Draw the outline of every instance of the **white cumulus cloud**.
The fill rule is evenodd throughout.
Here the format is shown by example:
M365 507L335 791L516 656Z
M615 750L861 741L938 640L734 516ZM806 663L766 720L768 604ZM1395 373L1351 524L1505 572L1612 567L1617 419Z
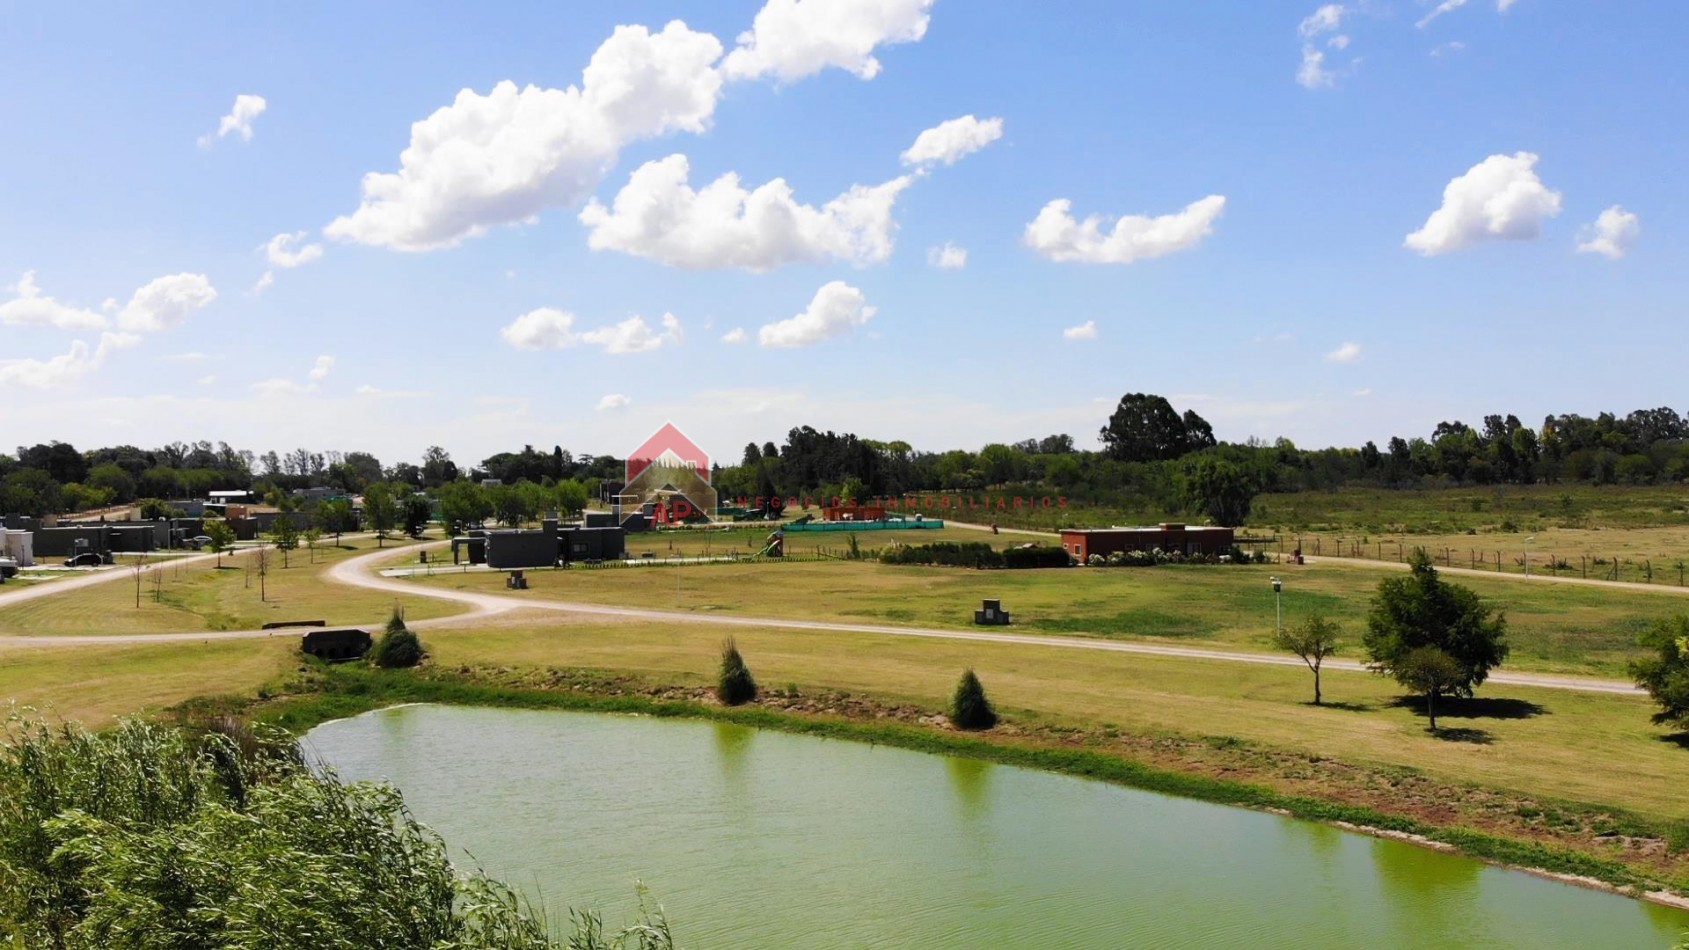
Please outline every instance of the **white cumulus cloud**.
M999 117L981 120L971 114L949 120L921 132L911 146L900 155L904 165L926 167L938 164L953 165L962 158L984 148L1001 137L1003 133L1003 120Z
M1625 210L1622 206L1615 205L1603 211L1593 223L1585 228L1576 250L1581 253L1598 253L1612 260L1624 257L1640 233L1640 220L1637 214Z
M1345 341L1332 351L1325 355L1325 359L1330 362L1341 363L1351 363L1360 359L1362 348L1360 344L1350 341Z
M267 261L271 266L287 269L305 265L322 257L323 249L321 244L308 243L306 231L277 234L262 246Z
M876 186L856 186L818 208L796 201L786 180L778 178L747 192L736 174L728 173L695 191L689 184L689 163L685 155L677 154L638 167L608 208L595 199L582 210L580 219L590 230L588 242L593 250L614 250L679 267L698 269L735 267L760 272L793 263L836 259L862 265L886 260L894 247L892 209L898 196L912 181L907 175Z
M118 322L123 329L147 332L156 332L182 323L196 311L216 300L217 292L204 274L179 273L154 279L134 292L131 298L118 315Z
M657 349L665 345L675 345L683 341L683 333L678 318L671 313L665 313L661 319L662 331L655 331L641 316L635 315L613 325L585 332L580 335L581 342L603 346L609 354L621 354L645 352Z
M141 338L135 334L106 332L101 334L97 347L91 349L84 340L74 340L66 353L43 360L31 358L0 360L0 388L15 387L42 389L55 389L67 387L79 381L101 365L109 353L137 345Z
M624 408L631 404L631 398L618 392L604 395L597 403L594 410L601 412L613 411Z
M721 337L721 342L728 344L740 344L746 341L748 337L744 328L735 328Z
M247 94L240 94L236 97L229 113L223 116L220 120L215 139L221 139L231 134L236 134L244 141L250 141L253 136L253 122L267 109L267 102L262 96ZM199 144L203 147L208 147L213 141L213 136L200 137Z
M501 337L514 348L531 350L564 349L583 344L603 346L609 354L622 354L644 352L681 342L684 337L679 320L672 314L665 314L661 319L662 331L655 330L639 315L632 316L618 323L592 330L576 332L574 314L553 308L540 308L519 316L510 324L500 330Z
M31 270L24 273L13 289L17 296L0 304L0 325L49 326L69 330L95 329L107 326L107 319L100 313L62 303L43 293L35 281L35 272Z
M1077 326L1066 328L1062 331L1063 339L1069 341L1087 341L1096 339L1098 335L1098 330L1094 320L1089 320L1082 324Z
M332 370L336 361L334 357L329 355L319 355L315 360L311 369L308 373L308 379L314 383L320 381L328 376Z
M1429 257L1491 240L1533 240L1540 234L1542 222L1561 213L1561 193L1547 188L1534 170L1540 156L1522 151L1512 155L1494 154L1449 182L1444 191L1442 205L1430 215L1423 227L1407 236L1403 245Z
M831 338L847 334L868 322L877 311L875 307L869 306L860 290L841 281L832 281L822 286L804 311L787 319L762 326L758 336L760 345L769 348L798 348L811 346Z
M1108 230L1101 215L1093 215L1080 222L1071 215L1071 200L1059 199L1049 202L1025 229L1023 242L1045 258L1055 261L1097 263L1130 263L1137 260L1154 258L1194 247L1210 234L1226 203L1225 196L1212 195L1191 203L1179 212L1155 217L1132 215L1118 218Z
M655 34L642 26L620 26L597 48L578 85L558 90L502 81L485 95L464 88L451 104L414 124L397 172L366 174L359 209L330 223L323 231L328 237L412 251L455 245L494 226L524 222L548 207L573 205L591 193L627 143L677 130L698 133L707 128L720 94L723 79L713 65L723 52L719 40L675 20Z
M752 29L738 36L737 47L723 61L722 71L732 80L771 75L788 83L833 67L845 69L866 80L880 73L881 64L872 53L881 45L918 42L925 34L934 0L769 0L754 18Z
M1323 36L1326 48L1342 51L1350 46L1350 36L1340 32L1344 20L1352 11L1340 4L1325 4L1300 22L1298 32L1303 41L1301 62L1296 77L1298 83L1308 89L1328 88L1334 85L1340 73L1326 66L1326 53L1318 46Z
M930 266L945 269L960 269L966 266L968 255L968 250L949 242L928 249L927 259Z

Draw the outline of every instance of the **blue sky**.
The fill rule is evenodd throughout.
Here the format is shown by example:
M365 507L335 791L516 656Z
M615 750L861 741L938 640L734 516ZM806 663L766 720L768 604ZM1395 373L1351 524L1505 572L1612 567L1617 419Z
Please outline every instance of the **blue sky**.
M939 449L1068 432L1087 445L1121 393L1156 391L1209 417L1221 439L1287 436L1306 447L1428 433L1439 419L1683 405L1676 381L1689 334L1684 305L1685 8L1670 1L1560 5L1541 0L1373 3L1024 3L948 0L674 2L399 5L9 4L0 22L0 322L0 443L146 444L207 438L250 448L366 449L398 462L437 442L465 461L525 443L620 455L667 419L722 457L804 423ZM1064 230L1058 199L1079 223L1093 214L1110 242ZM966 250L965 267L935 267L928 252L947 243ZM401 174L397 190L367 192L364 176ZM901 158L931 128L925 163ZM743 213L729 173L761 212Z

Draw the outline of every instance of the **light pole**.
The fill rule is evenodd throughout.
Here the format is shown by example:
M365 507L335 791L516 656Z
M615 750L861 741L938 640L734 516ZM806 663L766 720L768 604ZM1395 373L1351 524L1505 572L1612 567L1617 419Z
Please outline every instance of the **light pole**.
M1530 576L1530 563L1529 559L1530 551L1529 544L1534 541L1534 536L1529 536L1523 540L1525 546L1524 559L1524 573L1527 578Z
M1275 634L1282 637L1282 605L1281 601L1282 581L1279 576L1272 576L1270 579L1275 596Z

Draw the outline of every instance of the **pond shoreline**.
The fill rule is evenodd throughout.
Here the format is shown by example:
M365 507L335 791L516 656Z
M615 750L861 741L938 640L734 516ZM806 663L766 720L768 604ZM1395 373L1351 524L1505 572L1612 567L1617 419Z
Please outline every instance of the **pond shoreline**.
M703 687L633 686L627 681L557 671L473 670L382 671L364 668L337 667L308 674L292 691L261 701L212 700L187 704L176 713L189 719L210 712L234 712L283 727L297 735L325 722L397 705L428 704L626 713L727 722L797 734L887 745L1093 779L1172 796L1262 811L1459 854L1496 866L1678 909L1689 909L1689 896L1645 868L1564 845L1449 825L1332 799L1281 792L1258 784L1171 767L1163 760L1150 763L1099 748L1099 734L1077 735L1071 730L1042 731L1012 723L988 733L959 732L936 711L833 692L802 696L774 691L743 707L724 707Z

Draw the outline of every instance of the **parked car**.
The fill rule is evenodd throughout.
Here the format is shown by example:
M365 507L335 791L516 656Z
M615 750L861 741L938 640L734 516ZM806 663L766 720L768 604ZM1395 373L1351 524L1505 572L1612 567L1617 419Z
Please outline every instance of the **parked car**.
M83 552L66 559L65 566L70 567L99 566L104 563L103 556L96 552Z
M195 550L201 550L212 544L213 540L210 536L201 535L186 539L186 543L190 545Z

